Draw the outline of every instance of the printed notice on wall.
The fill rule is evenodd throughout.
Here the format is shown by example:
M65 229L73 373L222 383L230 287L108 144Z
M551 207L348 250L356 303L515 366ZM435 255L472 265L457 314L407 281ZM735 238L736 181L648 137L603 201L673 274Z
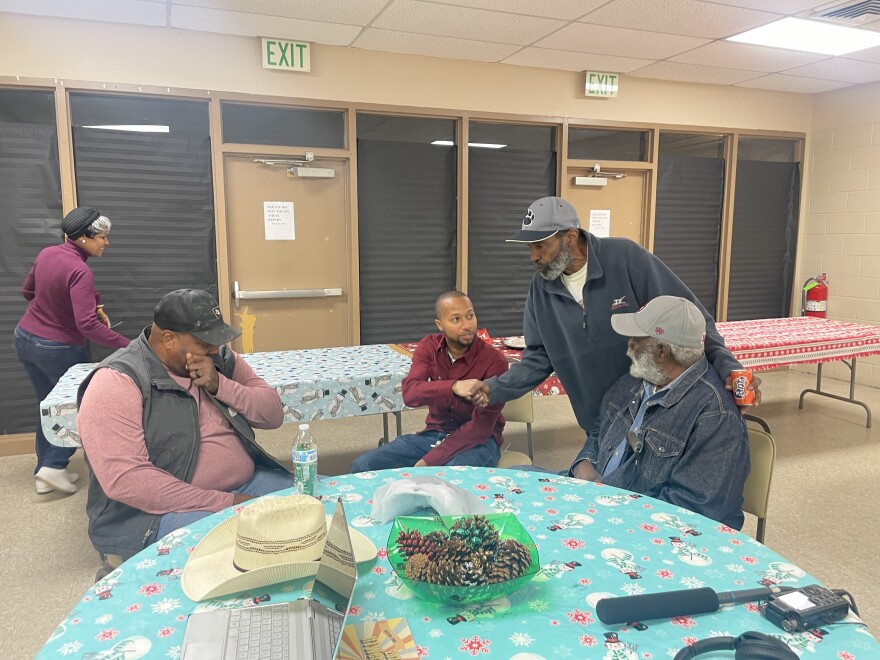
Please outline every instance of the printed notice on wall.
M264 201L264 216L265 240L295 240L294 207L293 202L276 202Z
M594 235L601 238L606 238L610 236L610 228L611 210L590 210L590 216L589 231Z

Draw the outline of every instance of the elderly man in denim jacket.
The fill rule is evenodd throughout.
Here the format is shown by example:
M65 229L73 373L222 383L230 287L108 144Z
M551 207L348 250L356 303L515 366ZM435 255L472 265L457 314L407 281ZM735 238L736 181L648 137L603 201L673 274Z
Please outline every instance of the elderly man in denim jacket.
M616 333L629 337L627 355L631 361L630 373L621 377L604 396L599 427L592 430L585 445L570 469L570 475L649 495L704 515L739 530L745 520L741 509L743 488L750 469L748 434L742 416L716 371L710 367L704 354L705 319L693 302L674 296L658 296L636 313L612 315L611 322Z

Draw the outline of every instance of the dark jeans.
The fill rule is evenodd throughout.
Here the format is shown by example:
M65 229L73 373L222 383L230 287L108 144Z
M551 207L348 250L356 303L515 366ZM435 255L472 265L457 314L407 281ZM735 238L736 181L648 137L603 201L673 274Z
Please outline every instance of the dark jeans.
M352 462L351 473L405 467L412 467L429 452L434 444L444 439L447 434L436 431L426 431L416 434L403 434L392 441L360 456ZM487 442L457 454L445 464L449 465L487 467L496 467L501 452L494 438L490 437Z
M14 333L14 346L19 359L28 375L39 401L44 400L69 368L73 365L90 361L89 345L77 346L41 338L16 326ZM44 467L63 469L67 466L71 455L75 452L75 448L59 447L48 442L42 430L40 410L37 406L36 443L37 464L35 472Z

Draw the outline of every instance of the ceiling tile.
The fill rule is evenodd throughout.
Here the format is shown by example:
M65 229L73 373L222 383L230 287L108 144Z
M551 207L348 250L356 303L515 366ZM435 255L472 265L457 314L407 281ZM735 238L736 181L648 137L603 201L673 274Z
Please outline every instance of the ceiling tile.
M553 19L533 17L413 0L396 0L372 23L372 27L397 31L511 44L527 45L564 25L563 21Z
M179 5L292 18L297 18L329 23L340 23L363 26L369 23L387 4L389 0L358 0L354 3L350 0L299 0L292 2L281 0L171 0L172 6Z
M705 66L665 61L653 64L630 74L636 77L699 83L729 85L751 79L760 76L762 72L736 69Z
M349 45L361 30L361 27L255 14L175 5L172 10L170 23L172 27L201 31L232 34L247 36L266 36L344 46Z
M769 72L775 72L819 61L828 57L826 55L810 54L796 51L745 44L722 40L713 42L701 47L676 56L670 59L677 62Z
M648 59L664 59L706 44L709 40L690 37L595 25L584 23L573 23L532 45L544 48Z
M773 0L770 2L767 0L705 0L711 3L767 11L780 14L793 14L807 11L828 4L828 0Z
M0 0L0 12L5 12L100 21L142 25L165 26L167 22L165 5L146 0L96 0L86 3L69 0Z
M846 58L848 59L880 63L880 47L875 47L873 48L867 49L846 54Z
M501 2L497 0L429 0L437 3L508 12L511 13L545 17L568 20L574 20L607 3L610 0L554 0L550 2L546 0L505 0Z
M591 54L531 47L519 51L502 61L503 63L551 69L578 71L593 70L626 73L651 64L654 60L639 59L624 57Z
M718 38L730 36L779 19L779 15L693 0L652 0L648 2L641 0L616 0L611 3L589 14L581 20L590 23L697 37Z
M352 46L357 48L458 59L492 62L496 62L507 57L517 50L519 46L430 35L417 34L372 28L368 28L356 39Z
M798 93L819 93L851 86L848 83L817 79L775 73L751 80L735 84L737 86Z
M811 64L787 70L785 74L854 83L864 83L880 80L880 63L866 62L840 57L835 57Z

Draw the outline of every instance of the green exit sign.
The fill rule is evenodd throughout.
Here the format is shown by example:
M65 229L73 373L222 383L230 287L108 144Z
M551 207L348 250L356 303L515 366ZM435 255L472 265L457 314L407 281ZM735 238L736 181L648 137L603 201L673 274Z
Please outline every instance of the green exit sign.
M263 68L310 72L310 43L268 38L262 38L262 64Z
M585 96L598 97L616 97L618 93L619 83L619 75L615 73L586 71Z

